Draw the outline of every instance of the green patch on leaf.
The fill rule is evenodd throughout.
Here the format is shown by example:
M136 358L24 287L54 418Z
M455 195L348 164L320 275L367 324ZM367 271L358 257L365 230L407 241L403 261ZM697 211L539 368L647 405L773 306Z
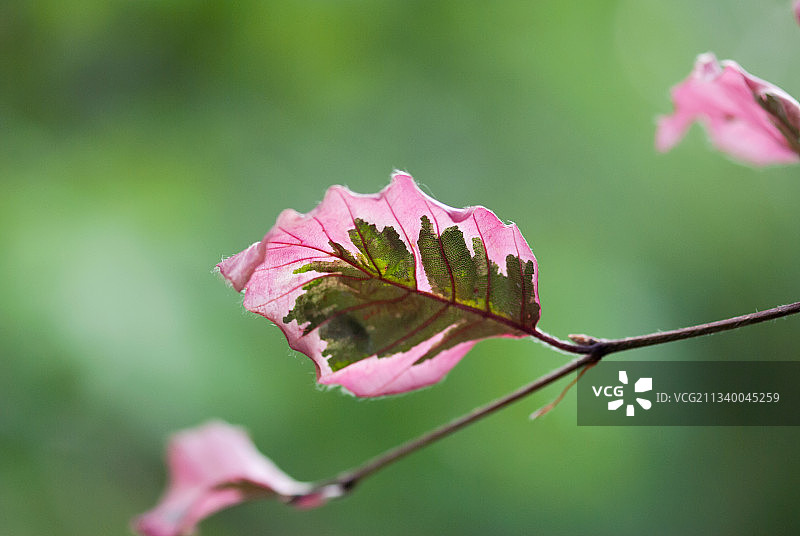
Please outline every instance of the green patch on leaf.
M444 334L417 362L421 362L461 343L506 334L521 335L535 325L540 313L534 290L534 263L510 254L506 256L506 275L500 273L498 266L489 260L483 242L473 237L472 252L467 247L462 231L455 225L438 234L427 217L423 215L417 243L421 262L432 292L418 291L415 257L391 225L378 232L377 226L356 218L354 228L347 232L358 253L354 255L339 243L329 242L336 260L311 262L298 269L294 273L315 272L321 274L305 284L293 308L282 320L286 323L296 320L306 336L314 330L328 343L323 354L334 371L373 355L384 357L407 351L439 334Z

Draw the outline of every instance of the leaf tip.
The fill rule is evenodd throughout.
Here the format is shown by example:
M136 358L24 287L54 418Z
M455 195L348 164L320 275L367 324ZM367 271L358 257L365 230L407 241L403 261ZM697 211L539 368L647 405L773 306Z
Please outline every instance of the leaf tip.
M241 292L245 288L257 266L263 262L266 249L265 243L262 241L254 243L245 250L231 257L225 259L216 265L217 270L231 285L237 292Z

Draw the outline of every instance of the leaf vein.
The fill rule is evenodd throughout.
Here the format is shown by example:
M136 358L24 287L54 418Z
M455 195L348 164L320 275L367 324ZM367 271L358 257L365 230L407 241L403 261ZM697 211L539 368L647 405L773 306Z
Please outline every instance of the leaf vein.
M520 308L520 324L525 325L526 295L525 277L522 260L520 257L519 248L517 242L516 233L512 232L513 239L516 253L517 253L516 257L519 265L519 272L521 293Z
M469 322L458 328L449 332L445 337L425 353L429 353L436 348L440 347L450 340L451 340L461 333L485 321L486 321L486 317L483 317L478 320ZM412 366L420 363L424 361L424 354L421 358L414 362Z
M490 312L491 279L491 262L489 259L485 240L483 236L482 231L475 217L475 212L473 212L472 217L479 235L484 254L486 265L486 283L485 308L485 312ZM477 255L477 251L473 253Z
M397 298L370 301L366 303L356 305L336 311L335 313L326 318L317 325L314 329L318 329L325 324L344 314L355 311L375 306L394 304L400 303L411 295L411 290L407 289L405 294Z
M304 240L298 236L292 233L283 227L279 226L278 229L286 234L299 241L300 245L304 243Z
M413 276L415 288L415 290L418 286L417 276L416 274L417 258L415 249L403 225L398 218L395 213L391 205L386 197L383 197L384 201L392 214L394 218L404 235L410 251L414 260L413 271Z
M532 334L533 330L528 328L523 324L514 321L495 314L490 311L486 311L446 299L434 293L416 289L415 292L426 297L472 313L478 314L492 320L512 327L517 330ZM340 260L357 269L370 278L376 278L376 276L358 265L353 263L348 260L333 253L311 245L276 242L271 242L285 245L308 248L325 253L332 257ZM377 278L386 283L404 289L409 289L404 285L381 278Z
M267 271L271 270L285 267L300 262L317 259L324 259L329 257L327 256L311 256L309 257L301 258L290 261L283 264L265 267L260 267L255 270L254 269L254 273Z
M456 300L456 291L454 275L448 258L447 257L441 238L441 234L438 222L427 200L425 202L433 220L434 224L436 227L436 235L439 246L440 252L444 261L449 276L451 287L451 292L450 301L455 304Z
M369 278L362 278L344 274L336 273L327 273L322 275L306 280L278 296L270 299L254 307L259 308L263 307L286 296L299 289L311 282L330 277L337 277L365 281Z
M450 307L450 303L445 303L437 312L432 315L421 324L416 327L415 328L393 342L381 349L375 352L375 355L379 356L394 347L425 329L437 319L446 310Z
M379 268L373 258L370 252L363 235L353 215L352 210L350 206L345 198L342 193L337 190L341 198L343 203L347 209L354 226L355 230L358 235L360 239L366 255L370 262L374 267L379 278L382 279L382 274Z

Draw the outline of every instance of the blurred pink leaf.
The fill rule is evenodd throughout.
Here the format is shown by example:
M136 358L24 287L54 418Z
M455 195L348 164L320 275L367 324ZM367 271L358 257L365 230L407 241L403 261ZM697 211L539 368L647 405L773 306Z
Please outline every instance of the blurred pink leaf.
M793 3L793 10L794 16L796 21L800 24L800 0L795 0Z
M339 384L358 396L379 396L412 390L438 382L479 340L490 337L523 337L532 332L539 318L536 259L515 225L504 225L492 212L480 206L455 210L422 193L408 174L395 172L390 185L378 194L360 195L340 186L330 187L322 203L306 215L286 209L262 241L217 265L236 290L245 289L244 307L275 322L282 329L291 347L306 354L314 361L320 384Z
M167 491L155 508L135 519L133 523L134 530L145 536L178 536L190 534L201 520L220 510L248 500L273 497L305 509L320 506L333 496L328 488L312 492L311 484L296 481L284 473L270 460L258 452L244 430L220 421L216 421L180 432L173 437L168 448L168 465L170 481Z
M670 150L685 134L691 124L696 121L703 123L714 146L746 164L761 165L792 163L800 160L800 104L783 90L748 73L733 61L726 60L719 64L713 54L707 53L697 57L694 69L688 78L672 89L672 95L675 111L672 115L659 118L656 136L656 148L663 152Z

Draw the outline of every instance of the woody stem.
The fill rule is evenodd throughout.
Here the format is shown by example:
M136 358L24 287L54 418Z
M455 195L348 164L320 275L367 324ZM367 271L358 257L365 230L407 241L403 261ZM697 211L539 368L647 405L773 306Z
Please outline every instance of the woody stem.
M364 478L408 455L453 433L537 391L585 365L597 362L608 354L648 346L657 345L734 329L794 314L800 313L800 301L762 311L709 323L668 331L626 338L606 340L583 336L573 337L586 343L578 344L560 340L537 330L532 335L546 343L561 350L582 355L526 385L490 403L476 409L414 439L395 447L336 477L315 486L315 491L334 486L344 495Z

